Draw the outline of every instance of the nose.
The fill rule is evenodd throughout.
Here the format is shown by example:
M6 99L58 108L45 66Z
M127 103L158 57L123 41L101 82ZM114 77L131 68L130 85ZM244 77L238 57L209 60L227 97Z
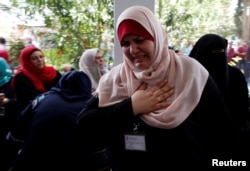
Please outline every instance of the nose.
M40 64L41 63L45 60L44 57L38 57L37 60Z
M43 57L38 57L38 60L41 61L43 60Z
M136 55L139 50L138 47L139 46L135 43L131 43L129 49L130 47L130 54L132 55Z

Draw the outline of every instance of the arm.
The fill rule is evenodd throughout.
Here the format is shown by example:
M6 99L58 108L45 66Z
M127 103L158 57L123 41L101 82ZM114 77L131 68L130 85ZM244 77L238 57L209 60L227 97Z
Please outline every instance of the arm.
M144 82L132 96L131 98L128 98L119 103L106 107L102 107L98 108L98 98L94 97L91 98L86 104L84 108L80 113L78 117L78 122L79 122L89 116L85 114L91 109L95 110L100 110L101 112L100 113L104 113L106 114L101 114L100 119L105 119L102 117L112 117L116 118L117 116L122 117L116 113L123 113L123 111L126 111L132 114L132 116L135 116L139 114L148 113L158 109L160 109L168 106L172 103L166 99L172 95L173 95L174 91L174 87L173 85L169 85L167 81L162 81L157 84L149 89L146 90L147 86ZM92 117L94 117L93 114ZM95 116L98 117L98 115ZM99 113L98 111L96 112Z
M22 145L26 139L29 133L29 129L31 125L33 116L33 106L31 102L20 114L13 124L12 128L11 129L8 133L6 137L8 141L12 142L18 145L22 146Z
M19 73L19 74L15 76L14 81L14 88L15 94L17 98L18 103L22 109L28 104L30 100L32 100L38 95L43 93L35 89L34 85L32 83L26 76L21 73Z
M172 95L174 91L173 92L174 85L169 85L166 81L162 81L156 85L151 88L146 90L146 85L142 84L136 92L129 98L125 99L119 103L110 106L104 107L98 107L98 98L93 97L89 100L84 108L80 113L77 120L78 126L80 132L84 132L88 134L90 133L92 138L94 138L96 133L99 135L103 135L104 137L99 139L108 138L106 132L110 132L107 130L116 128L119 129L123 129L127 124L129 120L134 119L135 116L139 114L148 113L154 110L169 106L171 102L165 100ZM156 99L161 97L160 102Z
M5 95L1 97L0 95L0 104L4 105L6 107L15 107L16 99L14 95L13 88L11 86L11 82L12 80L9 81L9 82L4 85L1 89L1 92Z
M49 91L52 87L56 86L62 76L62 74L58 71L57 70L57 74L52 83L48 85L45 85L46 92L47 91Z
M232 90L230 96L231 94L232 99L230 104L232 104L232 111L235 115L232 116L235 118L233 118L239 126L245 129L248 125L248 122L250 118L249 104L248 89L246 80L244 74L236 67L229 66L230 71L229 74L231 75L230 79L231 88Z

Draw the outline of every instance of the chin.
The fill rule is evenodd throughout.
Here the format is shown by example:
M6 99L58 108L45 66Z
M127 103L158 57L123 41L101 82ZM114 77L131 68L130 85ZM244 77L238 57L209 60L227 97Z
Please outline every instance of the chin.
M148 67L148 65L145 65L141 63L137 63L136 65L135 63L135 67L140 70L146 70Z
M147 68L148 67L140 66L135 66L137 69L142 70L146 70Z
M42 66L38 67L38 69L43 69L44 67L45 66Z

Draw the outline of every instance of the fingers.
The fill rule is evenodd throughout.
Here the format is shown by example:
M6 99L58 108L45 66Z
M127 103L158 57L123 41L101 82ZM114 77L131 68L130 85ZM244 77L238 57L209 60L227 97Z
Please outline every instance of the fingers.
M153 108L153 111L156 110L164 108L170 106L172 102L170 101L164 101L162 102L156 103Z
M167 97L168 99L172 94L173 96L174 90L174 85L170 84L169 85L167 80L162 80L164 81L161 81L154 86L150 88L148 92L152 99L153 99L158 103L159 103L163 101L167 101Z
M161 101L164 99L169 97L173 94L174 90L174 86L172 85L163 85L165 86L155 91L154 95L157 97L157 101L158 99L160 100L161 98Z
M156 97L156 101L159 103L163 102L164 101L168 101L168 99L172 94L173 96L174 91L172 90L171 90L167 92L162 94L161 95Z
M168 91L162 94L161 95L162 100L166 100L168 98L172 95L173 95L174 91L173 89L169 89Z
M161 81L155 85L159 87L157 88L161 88L165 86L168 82L167 80L162 80L164 81Z
M162 80L164 81L161 81L154 86L150 88L152 90L150 91L154 91L153 92L158 90L165 86L166 84L167 86L168 81L166 80Z
M174 93L174 87L173 85L169 85L167 80L164 80L147 89L147 84L143 83L139 86L137 90L135 91L131 97L132 101L132 104L134 115L152 112L152 111L157 110L162 108L167 107L172 103L168 98L170 98Z
M161 96L159 96L155 99L160 103L162 100L163 102L163 97Z

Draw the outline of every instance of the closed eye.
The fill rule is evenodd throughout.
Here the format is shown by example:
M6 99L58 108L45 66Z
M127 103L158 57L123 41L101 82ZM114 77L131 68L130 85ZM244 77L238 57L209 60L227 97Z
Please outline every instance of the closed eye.
M130 42L126 41L121 41L121 45L120 43L121 47L126 47L130 46Z
M146 39L143 37L137 37L134 39L133 40L136 44L140 44L143 43ZM121 47L126 47L130 46L130 42L128 41L121 41Z

